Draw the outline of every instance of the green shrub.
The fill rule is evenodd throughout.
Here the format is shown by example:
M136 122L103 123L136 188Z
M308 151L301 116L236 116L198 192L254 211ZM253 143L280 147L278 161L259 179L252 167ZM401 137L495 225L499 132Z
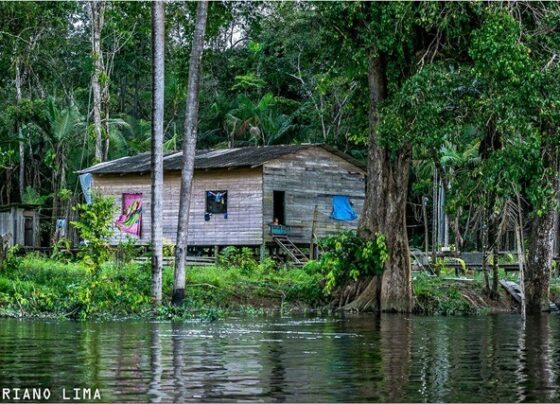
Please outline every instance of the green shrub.
M475 314L479 311L469 303L464 297L456 284L450 284L437 277L432 277L422 272L417 275L413 282L413 290L416 301L415 310L417 313L424 314L456 315L457 314Z
M306 272L317 271L325 276L326 282L324 289L325 294L330 294L335 287L344 283L350 280L357 280L362 277L380 274L383 272L383 266L388 256L387 248L384 236L380 234L376 234L374 240L369 240L359 236L355 231L344 231L334 236L323 238L319 243L319 248L323 251L319 261L308 263L305 268Z
M18 259L17 254L20 247L16 245L9 247L2 247L2 242L0 239L0 271L7 270L15 270L18 268L20 260Z
M72 258L71 247L71 243L70 239L66 238L61 238L53 245L53 249L50 257L54 260L64 262L69 262Z
M126 236L124 240L122 240L117 244L115 252L115 260L118 266L122 266L131 263L140 253L140 248L137 244L137 239L130 236Z
M163 242L163 256L166 257L174 257L175 249L175 244L170 241L171 240L164 239Z
M77 230L83 241L80 248L79 256L86 265L93 271L98 270L102 263L106 262L111 256L111 248L109 244L109 239L112 234L112 224L114 219L115 207L113 198L96 195L94 196L91 204L80 204L75 207L79 214L79 219L71 223Z
M265 257L258 265L258 272L263 273L267 273L275 271L277 269L278 265L276 261L270 257Z
M48 200L50 195L41 195L31 186L26 186L24 192L22 196L22 202L26 204L43 205Z
M232 246L231 246L224 249L219 255L217 260L217 264L221 267L226 268L236 267L240 269L245 272L250 272L256 270L258 266L258 262L255 258L250 248L244 247L240 249Z

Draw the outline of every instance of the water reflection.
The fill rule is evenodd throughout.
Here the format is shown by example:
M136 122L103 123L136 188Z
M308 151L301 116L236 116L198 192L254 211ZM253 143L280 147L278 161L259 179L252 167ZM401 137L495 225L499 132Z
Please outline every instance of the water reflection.
M268 396L275 401L282 402L286 401L286 395L282 386L286 386L286 370L284 366L284 362L285 350L283 344L282 335L278 333L272 333L269 337L268 345L265 349L266 360L268 366L263 366L270 369L267 376L263 371L263 384L267 385Z
M175 393L174 402L183 402L188 399L186 392L186 382L183 374L185 366L185 362L183 352L183 343L184 339L181 337L180 333L182 329L181 323L175 321L172 326L172 338L173 366L172 370L173 374L174 391Z
M551 319L550 315L528 317L525 324L526 358L526 397L527 401L554 402L558 401L558 382L557 378L558 370L558 357L555 353L553 342L551 327L551 321L558 318ZM556 354L559 352L556 347Z
M61 400L61 389L79 387L100 388L103 400L168 402L249 400L268 401L432 401L535 401L554 402L560 399L558 392L560 317L552 315L528 318L525 323L517 315L451 318L408 317L390 315L337 318L303 318L237 319L220 322L149 322L133 321L76 323L72 322L0 320L0 387L49 387L55 400Z
M162 343L160 335L160 324L156 322L152 324L150 335L150 369L151 379L148 388L148 394L151 402L161 402L163 398L162 386L161 385L163 369L162 368Z
M410 318L391 315L381 317L380 322L381 344L383 353L382 358L384 378L384 385L387 386L387 395L384 399L390 402L402 402L405 398L405 393L404 389L408 383L410 362L411 358L411 331Z

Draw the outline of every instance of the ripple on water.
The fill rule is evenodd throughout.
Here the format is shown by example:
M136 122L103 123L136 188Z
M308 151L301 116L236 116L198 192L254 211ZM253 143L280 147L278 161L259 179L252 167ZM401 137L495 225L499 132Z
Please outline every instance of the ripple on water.
M242 400L267 401L559 401L558 384L560 369L560 317L547 315L537 319L529 318L524 326L517 315L450 318L410 317L384 315L378 317L241 319L213 322L152 322L130 321L79 323L72 322L0 320L0 385L4 387L31 386L57 388L100 387L104 399L116 401L219 401Z

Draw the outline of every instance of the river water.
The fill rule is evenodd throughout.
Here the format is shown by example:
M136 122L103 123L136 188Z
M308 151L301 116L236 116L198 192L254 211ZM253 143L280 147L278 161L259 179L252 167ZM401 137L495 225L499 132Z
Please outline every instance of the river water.
M62 400L63 388L70 392L74 388L99 389L102 401L232 401L236 400L277 401L330 401L499 402L531 401L554 402L560 401L560 317L554 314L530 319L524 324L518 315L504 315L473 317L425 317L388 315L376 316L371 315L340 318L269 318L233 319L211 322L151 322L135 321L83 322L0 319L0 390L9 388L13 398L13 388L50 389L52 400Z

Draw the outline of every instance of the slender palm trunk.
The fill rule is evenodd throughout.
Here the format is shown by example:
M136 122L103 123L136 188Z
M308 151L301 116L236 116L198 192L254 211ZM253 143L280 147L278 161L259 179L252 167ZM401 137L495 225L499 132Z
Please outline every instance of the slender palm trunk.
M25 141L23 138L23 134L21 122L20 123L19 118L16 123L18 140L20 165L19 163L19 176L18 180L20 200L23 202L23 198L25 190ZM16 75L15 79L16 95L16 103L19 105L22 99L22 89L21 91L22 84L21 71L19 61L16 61Z
M101 118L101 107L102 101L101 92L100 77L103 70L103 64L101 50L101 33L103 26L105 3L104 1L90 1L91 15L91 31L92 53L93 65L94 69L92 77L93 109L93 120L95 136L95 160L98 162L103 161L104 156L103 151L103 132Z
M110 94L109 88L110 82L107 70L104 65L103 69L105 74L104 81L101 88L101 114L102 132L104 136L102 154L103 152L103 159L104 161L108 160L110 145L109 116Z
M185 279L185 270L187 247L188 222L191 198L191 193L196 147L198 112L199 104L198 99L201 68L201 62L204 44L204 38L208 9L208 0L198 2L197 8L196 23L190 59L185 122L184 127L183 152L183 164L181 181L180 202L175 259L174 287L172 301L176 305L181 305L184 299Z
M482 227L481 231L482 245L482 270L484 277L484 283L485 291L488 295L490 292L490 285L488 269L488 252L489 226L488 215L486 207L484 207L482 215Z
M152 6L152 76L153 90L152 113L152 189L151 216L152 224L151 228L152 258L152 297L156 305L161 304L162 298L163 237L162 219L163 215L162 193L163 189L163 150L164 128L164 78L165 18L163 1L153 1Z
M58 216L59 206L59 192L61 188L60 179L60 172L59 170L61 166L60 155L60 151L58 145L55 149L55 165L53 169L52 176L52 185L53 197L51 217L51 241L53 244L57 242L56 221Z
M526 317L526 302L524 286L525 286L525 252L523 247L524 243L523 236L523 217L521 208L521 204L519 194L517 194L517 211L515 223L515 238L519 269L520 285L522 293L521 304L521 313L524 321Z

